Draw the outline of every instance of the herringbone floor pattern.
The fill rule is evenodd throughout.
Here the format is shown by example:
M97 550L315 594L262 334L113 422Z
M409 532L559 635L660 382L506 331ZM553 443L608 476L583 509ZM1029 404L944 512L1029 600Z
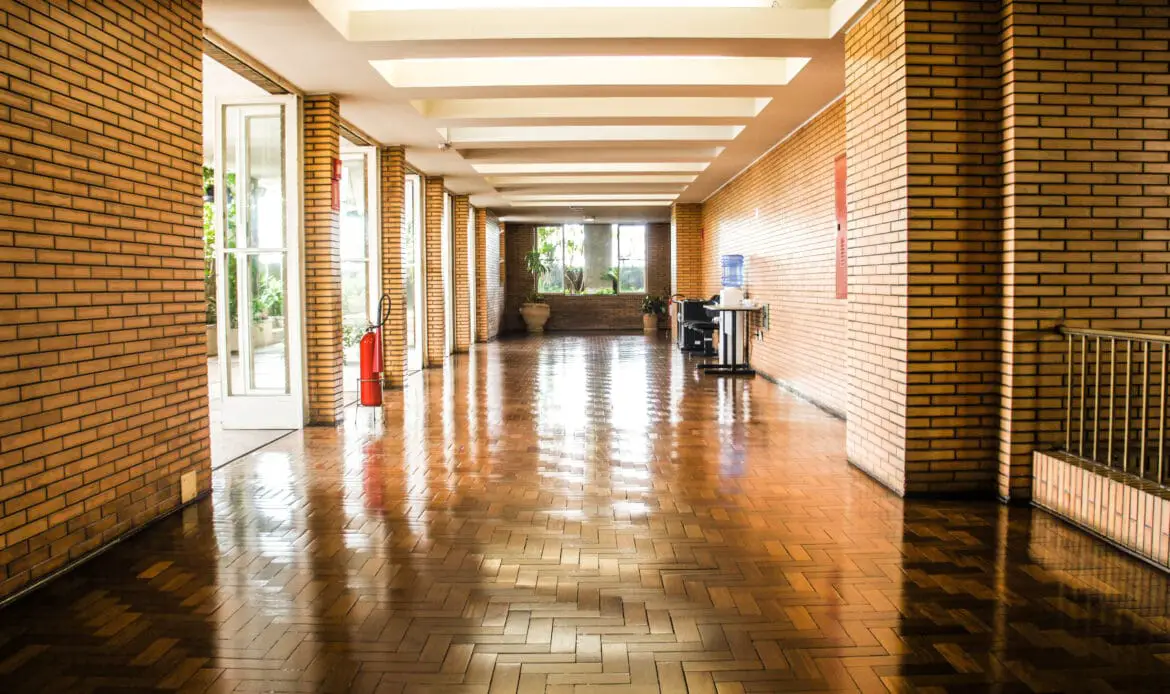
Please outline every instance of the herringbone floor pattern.
M567 337L496 343L454 360L448 370L420 374L382 413L358 412L339 429L308 428L218 471L212 498L143 532L0 613L0 692L390 692L717 693L774 691L1090 692L1170 690L1168 578L1037 512L985 503L903 503L844 462L842 424L766 382L696 376L692 364L665 343L637 336Z

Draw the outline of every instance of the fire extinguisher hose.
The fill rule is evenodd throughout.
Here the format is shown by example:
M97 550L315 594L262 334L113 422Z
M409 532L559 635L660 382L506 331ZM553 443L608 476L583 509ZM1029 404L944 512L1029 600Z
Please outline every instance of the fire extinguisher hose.
M391 308L391 301L387 295L382 295L379 301L378 310L378 321L370 326L370 329L381 328L388 322Z

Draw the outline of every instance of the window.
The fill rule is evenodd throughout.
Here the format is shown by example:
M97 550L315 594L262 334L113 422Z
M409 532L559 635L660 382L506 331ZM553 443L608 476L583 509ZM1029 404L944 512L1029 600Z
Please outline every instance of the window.
M372 277L369 219L370 202L368 194L366 155L361 153L348 153L342 158L341 199L341 209L340 220L343 342L346 363L357 363L357 344L369 321L370 287Z
M644 225L567 224L556 226L541 226L536 228L536 249L548 270L539 280L540 293L591 294L643 293L646 289L645 275L646 249L646 229Z

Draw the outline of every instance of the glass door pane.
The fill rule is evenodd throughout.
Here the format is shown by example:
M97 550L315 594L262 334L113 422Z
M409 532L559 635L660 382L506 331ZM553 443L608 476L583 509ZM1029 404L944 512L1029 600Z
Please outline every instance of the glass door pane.
M216 173L216 189L224 192L215 201L217 227L224 242L216 248L218 304L228 309L218 312L222 377L224 382L223 426L228 429L297 428L303 424L300 343L299 278L299 216L289 208L299 204L299 180L296 142L300 139L289 119L297 117L296 97L273 97L240 103L222 103L216 111L217 160L224 163Z
M405 188L405 206L403 224L403 262L405 279L406 307L407 369L414 371L422 368L422 359L424 320L423 312L421 266L421 231L422 227L421 190L420 178L415 174L406 175Z
M341 258L343 346L345 363L349 365L358 363L358 344L370 319L371 280L370 263L369 193L367 183L367 165L365 153L360 152L346 153L342 157L340 228Z

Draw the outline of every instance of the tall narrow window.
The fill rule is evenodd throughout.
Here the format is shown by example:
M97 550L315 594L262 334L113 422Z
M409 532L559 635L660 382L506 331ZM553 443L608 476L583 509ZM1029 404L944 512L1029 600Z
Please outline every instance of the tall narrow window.
M342 307L343 340L346 363L357 363L357 345L369 320L371 269L370 265L369 203L365 157L361 154L347 155L342 162L340 227L341 247Z
M540 278L538 291L542 293L561 293L565 291L563 270L564 266L562 226L543 226L536 229L536 250L540 255L541 261L547 270Z
M617 260L619 279L619 292L641 293L646 291L646 227L642 225L617 225Z
M421 233L422 225L421 180L417 174L408 174L405 179L404 211L402 235L402 260L405 285L406 303L405 307L407 350L407 369L413 371L422 368L422 348L425 329L423 323L423 316L425 308L422 296L421 259L422 252Z

